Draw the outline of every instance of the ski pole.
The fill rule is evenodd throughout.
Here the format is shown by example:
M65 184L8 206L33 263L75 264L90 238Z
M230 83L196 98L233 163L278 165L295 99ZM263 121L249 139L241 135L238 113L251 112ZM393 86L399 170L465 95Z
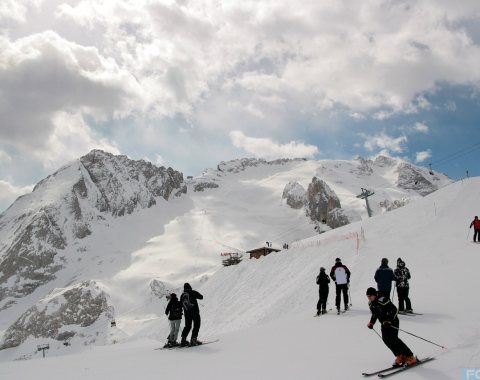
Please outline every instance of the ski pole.
M447 348L438 344L423 338L414 334L404 330L396 327L392 325L389 325L392 327L398 330L406 333L413 336L423 340L432 344L440 347L444 349L446 349Z
M348 292L350 303L349 307L350 306L351 308L352 304L352 300L350 290L350 286L348 282Z
M381 335L374 329L376 328L372 328L372 329L383 342L383 339Z
M470 232L471 230L471 228L469 228L467 236L467 239L466 239L468 242Z

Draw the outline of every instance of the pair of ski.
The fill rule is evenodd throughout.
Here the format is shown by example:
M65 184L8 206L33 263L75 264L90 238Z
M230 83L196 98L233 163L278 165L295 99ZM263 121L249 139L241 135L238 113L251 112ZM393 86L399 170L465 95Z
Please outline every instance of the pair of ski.
M336 315L339 315L344 313L349 310L344 310L342 311L338 311L337 310ZM314 317L321 317L321 316L329 313L325 313L323 314L318 314L320 315L315 314ZM331 308L330 311L332 310Z
M197 345L192 345L180 346L182 345L167 347L163 347L155 348L155 350L167 350L182 349L189 348L198 347L209 344L218 342L219 340L220 339L216 339L216 340L204 342L201 343L203 344Z
M424 314L414 312L410 312L400 311L397 313L401 315L412 316L422 315Z
M378 377L383 378L389 377L394 375L405 371L416 367L430 361L436 359L433 357L428 357L421 359L417 359L417 363L409 366L393 366L373 372L367 373L362 373L363 376L366 377L377 375Z

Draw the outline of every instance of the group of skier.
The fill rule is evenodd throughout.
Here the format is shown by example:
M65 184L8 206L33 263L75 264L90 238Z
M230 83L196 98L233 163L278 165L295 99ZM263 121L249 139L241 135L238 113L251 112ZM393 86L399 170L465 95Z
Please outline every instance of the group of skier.
M376 270L374 278L377 283L377 288L369 287L366 293L372 315L367 326L371 330L378 319L381 324L382 339L395 356L394 366L410 366L416 364L417 360L412 352L398 336L399 324L398 313L403 311L407 313L413 313L411 302L409 298L409 286L410 272L401 258L397 258L397 267L394 272L388 265L388 258L382 258L380 267ZM203 343L197 339L201 323L200 313L197 300L203 299L203 295L193 289L189 283L185 283L183 292L178 300L176 293L171 293L168 297L169 301L165 311L170 323L170 330L168 341L164 347L189 346L201 345ZM349 287L351 272L342 262L340 258L336 258L328 276L324 267L320 267L320 272L316 279L316 283L319 287L319 299L317 305L317 316L327 313L327 303L329 292L330 277L335 283L336 289L335 305L338 313L342 312L340 308L343 295L344 312L349 309ZM398 309L392 302L390 298L392 284L395 280L398 299ZM177 340L183 314L185 318L185 325L182 331L180 344ZM192 329L190 342L186 339Z
M330 278L335 282L336 288L336 307L338 314L340 311L341 299L343 293L344 311L348 310L349 306L349 296L348 294L350 278L350 270L344 265L343 265L340 258L336 258L335 264L331 269L329 277L325 272L325 268L321 267L316 282L319 286L319 300L317 304L317 316L323 314L327 313L326 307L329 291Z
M395 356L394 366L411 366L416 364L417 360L407 345L398 337L399 325L398 312L413 313L409 293L409 286L410 272L401 258L397 258L397 267L394 272L388 265L388 258L382 258L380 267L376 271L374 277L378 288L369 287L366 292L372 317L366 327L372 329L377 320L381 323L382 340ZM338 314L340 313L341 299L343 293L344 312L349 309L349 297L348 293L351 273L347 267L342 263L340 258L336 258L335 263L330 272L330 277L325 272L325 268L321 267L316 282L319 287L319 300L317 304L317 316L327 313L326 307L329 291L330 278L335 282L336 290L335 306ZM398 302L398 309L392 302L390 298L392 287L392 282L396 283Z
M197 300L203 299L203 295L193 289L189 283L184 283L184 290L179 299L175 293L171 293L169 296L169 301L166 308L165 313L168 317L170 325L170 333L168 337L168 341L164 347L167 348L178 346L193 346L200 345L203 343L197 339L201 323L200 313ZM185 315L185 324L181 336L181 343L177 342L178 335L183 314ZM192 327L193 323L193 327L190 342L186 341Z

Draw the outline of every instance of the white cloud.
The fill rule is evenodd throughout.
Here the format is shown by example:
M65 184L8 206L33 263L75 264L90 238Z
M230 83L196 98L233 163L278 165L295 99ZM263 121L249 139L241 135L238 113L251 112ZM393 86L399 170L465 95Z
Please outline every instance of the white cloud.
M426 151L416 152L415 157L416 157L415 159L416 163L421 163L425 161L431 157L431 150L429 149Z
M52 122L55 127L45 144L50 148L48 150L42 149L33 150L32 153L36 155L46 169L51 170L55 170L66 162L81 156L96 148L107 151L113 154L120 154L118 148L106 139L95 136L79 114L70 114L63 112L59 112L54 115Z
M416 131L426 134L429 132L429 128L426 124L421 122L416 122L413 128Z
M365 143L364 141L364 146L367 150L372 151L376 149L385 149L389 151L397 153L401 153L404 151L404 147L401 145L408 141L407 136L401 136L396 138L389 136L384 132L373 136L368 136L364 135Z
M455 8L444 1L440 6L434 1L401 3L389 2L332 3L325 1L308 2L302 5L302 12L290 1L223 3L219 6L217 0L204 0L201 6L194 3L136 1L134 7L130 1L103 1L83 0L74 5L62 4L57 8L56 17L72 22L92 33L104 32L105 37L98 39L97 46L109 54L120 65L134 74L149 95L150 105L162 115L175 110L188 113L214 88L233 84L253 94L275 93L280 97L287 98L293 92L300 98L325 107L334 104L345 106L353 112L378 112L381 107L394 112L415 112L418 108L427 109L431 106L421 92L434 90L437 83L444 81L471 84L480 79L476 64L480 57L480 51L461 24L480 11L480 6L472 2ZM391 113L385 112L377 116L388 117Z
M164 159L161 155L157 154L156 153L155 158L153 161L154 164L158 166L161 166L165 164L165 160Z
M319 152L317 147L312 145L308 145L298 142L293 141L287 144L280 144L267 138L255 138L244 135L243 132L237 130L230 132L230 138L232 143L235 147L243 149L250 154L254 155L254 156L268 159L283 158L312 158Z
M29 186L19 187L14 185L8 181L0 180L0 203L5 204L13 202L16 198L32 191L34 186L33 185ZM2 211L0 208L0 212Z
M249 140L261 127L266 136L287 136L291 143L282 144L268 140L266 144L274 154L282 155L294 150L303 156L314 155L312 146L301 143L304 131L343 127L336 115L349 115L355 120L385 120L401 114L430 110L433 106L428 100L439 84L479 86L480 37L476 26L480 12L479 1L455 2L430 0L393 2L371 1L356 2L306 1L300 9L293 1L278 0L230 2L213 0L193 1L109 0L50 1L40 6L41 0L7 0L0 4L0 22L3 31L0 37L0 112L0 145L32 153L48 167L102 139L84 122L93 118L109 138L123 128L135 131L133 137L124 139L122 150L153 156L154 149L144 153L138 147L143 136L150 136L149 125L169 148L177 143L178 133L164 130L180 128L187 119L195 130L185 149L204 152L214 136L217 154L225 156L221 147L232 130L242 130L241 148L256 146ZM372 149L388 149L394 152L402 151L405 137L395 139L378 135L365 145ZM76 149L68 136L59 129L58 115L71 115L67 131L77 136L81 148ZM113 140L103 140L100 145L119 150ZM149 138L148 145L159 145L158 141ZM453 102L447 109L455 110Z
M7 20L11 22L22 23L26 22L28 10L33 7L38 7L42 0L2 0L0 3L0 23L7 21Z
M134 78L129 72L119 68L113 60L101 56L95 47L84 47L68 41L53 32L45 32L12 41L0 36L0 48L2 52L0 59L0 117L2 121L0 132L0 141L25 151L34 150L52 151L52 147L46 143L58 132L54 123L55 115L59 113L79 113L90 116L98 120L114 119L126 116L141 103L141 90Z
M10 155L9 155L5 152L0 150L0 162L11 162L12 159Z

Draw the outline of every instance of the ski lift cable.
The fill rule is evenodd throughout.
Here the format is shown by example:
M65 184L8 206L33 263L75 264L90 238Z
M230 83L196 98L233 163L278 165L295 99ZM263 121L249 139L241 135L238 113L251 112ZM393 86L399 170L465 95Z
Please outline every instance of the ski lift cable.
M466 151L459 153L454 156L449 157L449 159L445 159L441 161L438 161L434 163L431 163L430 166L431 168L431 165L435 165L436 167L443 166L450 162L455 161L462 157L471 153L479 149L480 147L476 147L476 148Z
M431 165L437 166L437 167L445 164L451 161L458 159L458 158L471 153L478 149L480 149L480 142L478 142L474 144L463 148L451 154L432 162Z

